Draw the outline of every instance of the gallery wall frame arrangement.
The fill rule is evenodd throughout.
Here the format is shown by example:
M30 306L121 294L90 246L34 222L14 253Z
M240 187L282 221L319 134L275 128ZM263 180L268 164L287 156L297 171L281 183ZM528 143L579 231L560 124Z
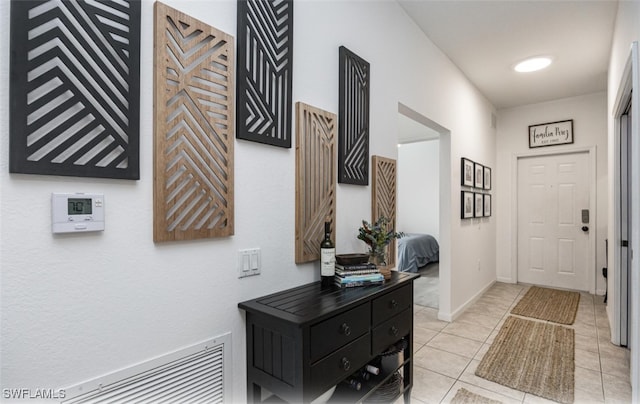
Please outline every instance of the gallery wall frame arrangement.
M468 187L468 190L461 190L461 219L466 219L487 217L491 217L491 195L485 191L492 190L492 172L491 168L482 164L473 161L465 157L461 157L461 187Z
M293 0L270 1L256 0L239 0L237 4L237 57L238 61L237 80L237 113L236 134L237 138L285 148L291 148L293 45Z
M154 174L154 242L188 240L229 236L234 234L234 101L234 40L232 36L157 1L154 5Z
M338 182L357 185L368 185L369 169L369 120L370 98L370 64L362 58L343 46L339 46L339 102L338 149Z
M296 102L296 157L295 254L295 260L296 264L314 261L320 259L320 244L324 236L324 224L328 217L333 229L332 233L335 238L336 208L336 177L335 173L336 153L337 115L301 102Z
M140 50L140 35L141 5L139 0L99 2L78 0L56 2L11 0L10 67L10 172L17 173L124 179L139 180Z

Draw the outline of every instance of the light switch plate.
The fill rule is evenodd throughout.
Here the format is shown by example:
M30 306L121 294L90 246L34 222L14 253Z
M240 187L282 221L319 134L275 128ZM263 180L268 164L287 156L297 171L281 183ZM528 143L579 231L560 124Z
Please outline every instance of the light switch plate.
M250 249L244 249L238 251L238 277L242 278L250 276L259 275L260 274L261 260L261 255L260 248L252 248Z

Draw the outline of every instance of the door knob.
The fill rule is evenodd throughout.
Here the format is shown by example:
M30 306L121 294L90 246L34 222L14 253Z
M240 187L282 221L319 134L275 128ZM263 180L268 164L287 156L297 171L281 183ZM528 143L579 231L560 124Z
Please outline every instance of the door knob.
M582 226L582 231L586 232L590 229L589 228L588 226Z

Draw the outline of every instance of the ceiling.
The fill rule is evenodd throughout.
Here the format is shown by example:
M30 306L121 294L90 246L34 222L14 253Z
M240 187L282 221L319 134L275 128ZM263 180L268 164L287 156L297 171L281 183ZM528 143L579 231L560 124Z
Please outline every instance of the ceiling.
M397 0L400 5L425 33L490 101L498 109L507 108L596 92L606 90L608 65L617 6L617 0ZM545 70L531 73L517 73L511 68L518 62L528 57L550 55L555 62Z

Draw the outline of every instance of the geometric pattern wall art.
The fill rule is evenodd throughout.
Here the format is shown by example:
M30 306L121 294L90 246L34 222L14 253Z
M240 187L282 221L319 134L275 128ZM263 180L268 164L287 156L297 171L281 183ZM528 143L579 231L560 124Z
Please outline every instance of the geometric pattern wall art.
M237 8L238 77L236 138L287 148L291 147L293 32L293 0L239 0Z
M295 262L299 264L320 259L320 244L324 237L324 221L330 221L334 240L335 238L336 201L336 177L335 173L336 157L336 148L335 144L337 119L335 114L298 102L296 106L297 127L296 132L296 225L295 238Z
M397 188L397 179L396 160L373 155L372 158L372 164L373 168L372 175L372 221L376 221L382 216L386 217L391 228L397 231L396 226ZM387 267L391 267L395 266L396 256L396 244L394 239L388 246L387 255Z
M27 1L11 0L10 111L10 172L17 173L128 179L139 179L139 105L140 1Z
M234 136L233 132L234 112L234 44L233 37L206 24L157 1L154 6L155 18L154 67L154 242L231 236L234 232L234 197L233 154Z
M370 88L370 64L342 45L339 49L339 127L338 182L343 183L361 185L368 185L369 165L369 110Z

